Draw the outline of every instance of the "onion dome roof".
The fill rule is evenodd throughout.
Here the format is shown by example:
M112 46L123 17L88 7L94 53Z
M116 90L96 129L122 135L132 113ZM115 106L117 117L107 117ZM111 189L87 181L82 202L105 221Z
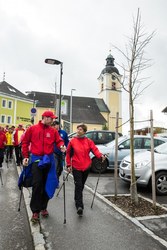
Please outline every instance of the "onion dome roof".
M115 59L114 58L110 53L106 59L106 67L102 70L101 74L109 73L112 74L110 73L115 73L119 75L119 72L117 68L115 67L114 62Z

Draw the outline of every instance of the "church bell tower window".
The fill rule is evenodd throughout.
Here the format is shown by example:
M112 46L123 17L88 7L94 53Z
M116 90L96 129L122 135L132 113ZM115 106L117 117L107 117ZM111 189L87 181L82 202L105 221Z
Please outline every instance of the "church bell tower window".
M112 82L112 90L116 90L116 83L114 82Z

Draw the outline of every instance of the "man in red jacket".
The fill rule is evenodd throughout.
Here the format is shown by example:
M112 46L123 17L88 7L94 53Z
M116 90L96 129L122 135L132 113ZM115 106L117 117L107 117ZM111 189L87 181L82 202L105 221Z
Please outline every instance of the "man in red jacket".
M30 151L31 149L31 155L30 160L31 158L32 170L31 168L33 178L32 183L32 195L30 205L33 214L31 219L34 223L39 221L39 212L44 217L48 216L47 206L49 199L53 197L55 189L56 189L58 182L57 182L55 165L53 151L54 153L54 142L57 146L63 152L65 152L66 148L63 141L59 135L57 130L56 130L50 126L53 121L53 119L58 118L50 111L45 111L42 115L42 121L39 121L39 123L28 128L22 141L22 153L24 158L23 163L24 166L28 165L29 159L29 145L31 144ZM47 158L47 163L45 162Z
M0 128L0 168L2 168L2 164L4 159L4 154L5 146L7 142L6 135L5 136L4 130L1 126Z
M100 153L98 149L92 140L86 137L85 134L87 130L87 126L84 124L79 124L77 127L77 136L72 138L69 143L67 148L66 155L66 160L68 171L73 173L75 187L74 196L78 216L82 216L84 207L83 202L83 193L84 185L87 179L90 170L91 164L91 160L89 155L91 151L97 158L101 158L103 162L105 160L105 156Z

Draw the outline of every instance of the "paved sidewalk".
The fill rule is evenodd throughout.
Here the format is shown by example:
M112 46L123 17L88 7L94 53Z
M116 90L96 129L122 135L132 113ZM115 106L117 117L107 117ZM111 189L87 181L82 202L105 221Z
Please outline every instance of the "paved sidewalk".
M41 218L40 225L34 226L30 221L30 225L34 239L35 249L43 249L82 250L112 250L122 250L126 249L131 250L160 250L167 249L167 242L154 234L154 231L150 231L148 220L143 220L142 222L136 219L132 219L127 216L122 214L117 208L112 207L110 203L102 196L99 193L95 199L93 209L90 208L93 196L91 188L85 188L84 193L84 202L85 208L83 217L79 217L76 212L73 195L74 186L72 177L69 177L69 179L66 183L66 224L64 224L63 199L63 189L57 198L56 195L49 203L48 209L50 214L49 218ZM156 225L155 218L150 220L150 222ZM28 197L26 199L27 209L29 210ZM31 218L31 211L28 212ZM164 224L164 219L162 219Z
M14 163L10 163L7 168L5 161L3 164L3 168L0 170L2 175L3 186L0 179L0 250L33 250L34 248L32 237L30 230L28 217L27 216L27 212L25 207L24 200L22 199L20 212L18 212L19 203L20 195L20 191L17 185L18 178L18 174Z

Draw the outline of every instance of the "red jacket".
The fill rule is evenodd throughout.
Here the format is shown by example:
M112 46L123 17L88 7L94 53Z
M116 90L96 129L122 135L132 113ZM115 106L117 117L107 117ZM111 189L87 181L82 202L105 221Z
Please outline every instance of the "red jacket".
M20 140L21 136L25 131L25 129L23 128L20 129L18 128L17 127L13 133L13 142L14 146L18 146L21 142Z
M0 149L3 149L5 146L7 142L7 140L6 136L4 132L0 131Z
M94 155L98 158L100 158L102 155L96 146L93 141L86 137L75 137L71 139L68 145L66 153L66 159L67 167L70 166L71 166L76 169L82 171L84 171L90 167L91 163L91 159L89 155L90 152L92 151Z
M46 154L50 154L54 152L54 142L60 149L60 146L64 145L64 143L60 136L59 137L58 131L51 127L45 125L40 121L39 123L30 127L25 133L25 135L22 141L22 150L23 156L24 158L28 158L29 153L29 146L31 142L31 153L38 156L42 156Z

